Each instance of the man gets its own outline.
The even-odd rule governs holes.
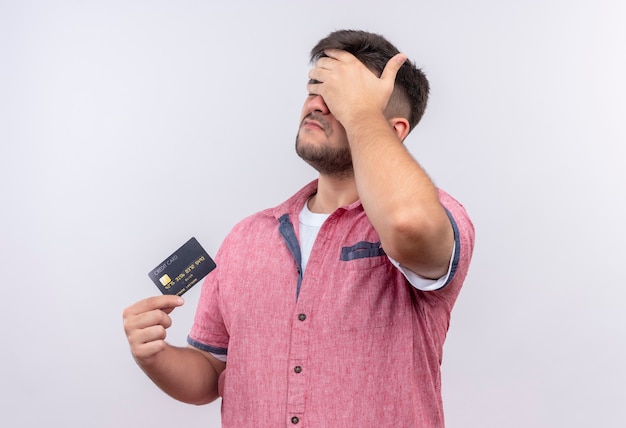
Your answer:
[[[217,269],[206,278],[186,349],[166,344],[166,330],[171,324],[169,312],[184,302],[177,296],[155,296],[132,305],[124,311],[125,329],[136,362],[159,387],[178,400],[202,405],[222,396],[222,426],[397,427],[443,427],[440,370],[442,348],[453,306],[467,272],[473,248],[474,229],[462,206],[435,185],[401,143],[424,113],[429,85],[423,73],[382,36],[358,31],[337,31],[320,41],[312,51],[313,64],[296,141],[296,152],[319,172],[319,178],[279,206],[255,214],[235,226],[216,255]]]

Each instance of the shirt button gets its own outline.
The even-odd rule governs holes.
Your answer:
[[[300,366],[295,366],[294,368],[294,372],[297,373],[301,373],[302,371],[302,367]]]
[[[304,321],[306,319],[306,315],[303,313],[302,313],[298,315],[298,319],[301,321]]]
[[[295,416],[291,418],[291,423],[293,424],[297,424],[299,422],[299,418]]]

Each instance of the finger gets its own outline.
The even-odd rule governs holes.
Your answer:
[[[329,71],[327,69],[323,69],[316,67],[313,68],[309,70],[308,76],[310,80],[309,83],[319,84],[324,82],[325,80],[326,75],[327,77]]]
[[[146,358],[151,356],[165,348],[166,330],[162,325],[155,325],[149,327],[132,331],[128,336],[128,341],[133,355],[137,358]]]
[[[165,328],[169,328],[172,324],[172,320],[170,316],[163,310],[156,310],[146,313],[137,315],[138,324],[142,328],[155,325],[160,325]]]
[[[324,51],[324,55],[330,59],[334,60],[343,61],[347,61],[352,59],[356,59],[356,57],[350,53],[346,51],[338,49],[327,49]],[[324,58],[325,57],[321,57],[320,60]]]
[[[172,312],[175,308],[176,307],[171,307],[167,308],[164,308],[160,310],[166,314],[168,314]]]
[[[337,61],[336,59],[328,57],[321,57],[316,61],[315,66],[316,68],[323,69],[331,70]]]
[[[158,325],[164,328],[168,328],[172,325],[172,321],[168,314],[165,311],[158,309],[151,311],[126,317],[124,320],[124,329],[127,335],[132,335],[134,331],[141,330],[149,327]]]
[[[398,71],[407,59],[407,57],[402,53],[398,53],[388,61],[382,73],[380,78],[383,80],[387,80],[394,81]]]
[[[163,340],[156,340],[135,346],[131,348],[131,352],[135,359],[139,361],[145,361],[149,359],[162,351],[166,349],[166,342]]]
[[[154,325],[149,327],[142,329],[134,331],[130,338],[129,337],[129,342],[136,347],[154,341],[165,340],[166,336],[166,330],[163,326],[159,325]]]
[[[155,296],[139,301],[125,309],[123,314],[124,318],[134,315],[158,309],[164,310],[170,308],[169,313],[174,308],[183,305],[184,301],[180,296],[170,295],[161,295],[159,296]]]
[[[321,95],[321,93],[322,87],[321,82],[314,80],[310,80],[307,84],[306,90],[309,95]]]
[[[308,94],[313,95],[320,95],[323,90],[323,84],[325,77],[324,73],[319,70],[312,69],[309,73],[309,80],[307,83],[307,90]]]

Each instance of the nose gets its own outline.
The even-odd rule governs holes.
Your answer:
[[[331,113],[323,98],[319,95],[311,94],[307,99],[305,105],[308,113],[315,112],[319,112],[325,115]]]

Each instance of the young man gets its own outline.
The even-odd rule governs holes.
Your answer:
[[[296,153],[319,172],[319,178],[277,207],[260,212],[238,223],[225,240],[216,256],[217,268],[205,281],[187,349],[166,344],[166,330],[171,324],[169,312],[184,302],[176,296],[155,296],[132,305],[124,311],[125,329],[135,361],[158,386],[177,400],[201,405],[222,396],[222,426],[443,427],[440,370],[442,351],[452,308],[468,270],[474,242],[473,226],[462,206],[433,183],[402,142],[424,113],[429,85],[423,73],[382,36],[358,31],[337,31],[320,41],[312,52],[312,68],[296,141]]]

